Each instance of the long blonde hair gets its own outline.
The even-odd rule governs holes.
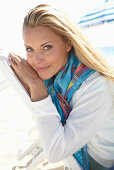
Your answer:
[[[34,28],[34,27],[41,26],[47,26],[52,29],[55,33],[59,35],[66,41],[71,41],[71,42],[73,46],[73,50],[75,54],[81,62],[90,68],[91,68],[98,71],[104,76],[109,79],[114,80],[114,70],[107,62],[102,56],[90,43],[81,32],[80,30],[64,12],[59,9],[60,10],[58,10],[51,6],[46,4],[42,4],[30,10],[26,16],[25,16],[23,25],[23,29],[27,26]]]

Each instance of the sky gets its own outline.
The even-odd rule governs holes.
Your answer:
[[[0,48],[1,48],[14,52],[18,53],[18,55],[23,55],[24,49],[23,41],[22,36],[22,27],[23,19],[27,12],[33,7],[39,4],[40,3],[49,3],[54,5],[62,9],[76,22],[78,22],[81,16],[82,16],[90,10],[96,8],[101,5],[102,5],[103,0],[68,0],[70,1],[64,0],[0,0]]]

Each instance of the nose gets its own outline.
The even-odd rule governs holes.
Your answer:
[[[34,62],[35,64],[39,64],[39,63],[43,62],[44,59],[43,58],[41,54],[42,53],[35,52],[34,55]]]

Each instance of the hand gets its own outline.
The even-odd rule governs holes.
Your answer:
[[[28,62],[27,60],[23,59],[19,56],[12,53],[10,53],[9,56],[9,61],[12,68],[14,72],[24,87],[30,95],[32,101],[38,101],[44,99],[46,96],[47,98],[47,91],[44,83],[42,79],[40,79],[37,73],[33,68]]]

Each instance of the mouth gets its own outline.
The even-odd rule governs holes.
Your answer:
[[[45,66],[47,67],[37,67],[37,71],[39,72],[43,72],[47,70],[50,66]]]

